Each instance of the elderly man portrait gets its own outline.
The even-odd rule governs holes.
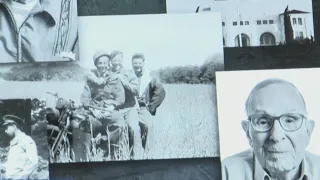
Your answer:
[[[125,123],[123,117],[123,115],[119,112],[119,108],[124,104],[125,100],[125,92],[120,80],[116,77],[109,73],[109,63],[110,57],[105,51],[99,51],[95,53],[93,58],[96,69],[90,71],[87,75],[87,80],[83,92],[81,96],[81,102],[86,109],[90,110],[93,116],[97,121],[95,121],[96,127],[93,132],[95,136],[102,135],[100,140],[107,140],[106,135],[104,132],[107,126],[110,133],[110,139],[113,149],[116,149],[121,139],[120,135],[123,130]]]
[[[8,114],[3,116],[3,120],[1,125],[4,130],[6,135],[10,138],[10,145],[6,163],[5,166],[5,178],[9,180],[20,179],[29,179],[31,174],[38,168],[38,158],[37,147],[35,141],[31,137],[27,135],[22,131],[23,119],[14,115]]]
[[[320,179],[320,158],[305,149],[308,145],[315,125],[314,121],[308,118],[308,114],[305,102],[303,96],[299,91],[296,86],[289,82],[281,79],[266,79],[255,86],[248,97],[245,106],[246,110],[247,120],[242,121],[241,124],[248,141],[251,148],[247,150],[226,158],[222,162],[222,170],[223,180],[316,180]],[[235,136],[235,142],[237,141]]]
[[[163,101],[165,97],[166,93],[160,81],[156,78],[151,76],[150,72],[145,66],[145,55],[141,53],[137,53],[132,56],[132,65],[134,72],[138,79],[139,87],[137,95],[137,98],[139,106],[139,120],[140,120],[139,124],[141,128],[141,131],[143,148],[148,151],[149,149],[148,145],[152,135],[153,124],[152,120],[152,116],[156,116],[156,111]]]
[[[56,61],[75,60],[75,55],[77,50],[76,46],[77,42],[77,0],[0,0],[0,50],[1,58],[0,63],[38,62],[47,61]]]

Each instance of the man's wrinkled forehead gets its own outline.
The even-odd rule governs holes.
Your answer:
[[[285,81],[278,81],[272,82],[272,81],[262,86],[257,86],[253,90],[249,96],[247,101],[246,106],[247,115],[250,115],[258,113],[266,113],[272,115],[279,116],[286,113],[301,113],[307,115],[307,112],[304,100],[298,89],[293,85]]]

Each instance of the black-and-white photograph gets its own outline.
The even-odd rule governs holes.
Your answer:
[[[166,0],[137,0],[133,1],[123,0],[78,0],[78,16],[88,16],[111,15],[122,15],[145,14],[157,14],[166,13]]]
[[[235,47],[258,46],[273,46],[293,44],[308,44],[314,41],[314,29],[312,9],[312,0],[239,0],[166,0],[167,9],[167,13],[193,13],[216,12],[222,12],[223,40],[224,47]]]
[[[221,16],[217,13],[207,14],[173,15],[164,14],[160,15],[109,16],[79,17],[80,53],[81,59],[77,62],[59,62],[43,64],[32,64],[17,66],[2,72],[2,78],[5,85],[0,90],[7,97],[25,97],[42,99],[46,101],[46,116],[48,123],[48,133],[51,161],[56,163],[154,159],[167,159],[209,157],[219,157],[219,151],[218,132],[215,104],[214,72],[218,70],[223,70],[223,53],[221,25]],[[17,87],[25,87],[29,92],[23,91]],[[130,29],[131,35],[125,29]]]
[[[36,101],[29,99],[2,99],[0,102],[0,127],[0,167],[1,171],[0,176],[1,179],[49,179],[49,160],[48,162],[49,155],[46,128],[46,119],[37,118],[37,113],[33,108]]]
[[[223,180],[242,180],[265,179],[320,179],[320,149],[319,144],[316,138],[320,135],[319,113],[320,97],[319,93],[320,87],[316,82],[320,74],[320,68],[297,69],[237,71],[221,72],[216,72],[217,99],[218,117],[219,123],[220,155],[222,162],[222,172]]]
[[[78,34],[77,11],[77,0],[58,0],[54,1],[48,0],[0,0],[0,50],[1,58],[0,63],[23,63],[27,62],[31,63],[36,62],[61,61],[73,61],[78,59]]]
[[[91,102],[85,102],[97,96],[94,89],[94,84],[105,86],[112,82],[112,75],[105,81],[98,78],[103,73],[115,73],[124,88],[116,88],[118,94],[114,94],[116,102],[111,106],[111,110],[118,109],[124,117],[123,121],[128,125],[130,155],[123,156],[127,159],[162,159],[175,158],[210,157],[218,155],[215,116],[214,86],[212,85],[215,70],[223,70],[223,47],[219,39],[222,35],[219,12],[209,14],[171,15],[164,14],[160,15],[148,15],[84,17],[79,17],[79,33],[82,38],[79,45],[82,66],[95,68],[87,78],[87,85],[82,96],[82,104],[91,104]],[[130,34],[125,30],[130,28]],[[139,154],[141,148],[143,156]]]

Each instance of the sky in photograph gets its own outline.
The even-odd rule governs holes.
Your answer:
[[[310,12],[312,13],[312,0],[238,0],[239,7],[241,14],[246,14],[262,16],[265,15],[272,15],[276,14],[283,13],[287,5],[289,5],[289,9],[295,9]],[[166,0],[167,8],[167,13],[186,13],[195,12],[196,8],[200,5],[200,9],[208,7],[211,7],[211,11],[218,12],[222,12],[223,16],[235,16],[236,18],[237,12],[237,0],[220,0],[216,1],[212,0]]]
[[[259,82],[268,78],[280,78],[288,81],[294,84],[301,93],[304,98],[308,112],[308,118],[315,121],[315,128],[313,132],[309,146],[307,148],[309,151],[320,155],[320,146],[317,139],[320,135],[320,116],[319,112],[320,100],[320,93],[319,95],[320,88],[319,84],[309,82],[316,82],[320,74],[320,68],[311,68],[309,69],[298,69],[276,70],[263,70],[239,71],[217,72],[216,78],[218,115],[220,146],[220,155],[222,159],[250,148],[248,140],[241,126],[241,121],[247,119],[245,111],[245,102],[253,87]],[[241,86],[237,83],[234,82],[241,82]],[[234,143],[236,137],[237,144]]]
[[[88,68],[94,68],[93,59],[93,54],[100,49],[110,53],[114,50],[121,50],[124,54],[124,66],[131,69],[131,58],[134,53],[144,53],[149,70],[154,70],[169,66],[192,65],[201,65],[208,57],[218,55],[223,56],[221,17],[219,13],[203,13],[201,14],[176,14],[172,15],[162,14],[155,15],[101,16],[79,17],[79,36],[80,66]],[[220,58],[221,63],[223,63],[223,58]]]

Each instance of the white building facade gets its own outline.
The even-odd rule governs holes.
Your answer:
[[[250,10],[250,5],[245,12],[243,8],[239,14],[239,18],[237,18],[237,13],[226,13],[222,12],[223,41],[225,47],[237,47],[240,45],[238,37],[241,32],[242,34],[242,46],[259,46],[278,45],[281,43],[285,43],[284,22],[284,17],[283,13],[285,9],[280,13],[276,13],[272,14],[263,13],[262,11],[267,11],[267,9],[261,9],[261,13],[253,13]],[[306,12],[289,8],[289,12],[294,36],[295,39],[304,39],[306,38],[313,39],[314,35],[313,16],[311,12]],[[211,11],[218,11],[208,7],[200,8],[200,12]]]

